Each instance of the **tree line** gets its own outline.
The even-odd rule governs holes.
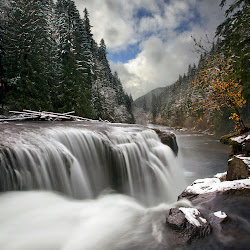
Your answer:
[[[16,109],[51,110],[55,112],[65,112],[73,110],[80,116],[105,119],[112,121],[127,122],[134,122],[131,108],[132,98],[125,93],[117,73],[112,73],[108,62],[105,42],[102,38],[99,44],[94,40],[88,12],[85,7],[82,19],[73,0],[59,0],[55,3],[51,0],[3,0],[0,4],[0,82],[1,86],[0,103],[10,109]]]
[[[218,26],[215,34],[216,42],[211,42],[209,48],[205,48],[203,43],[194,39],[195,49],[200,55],[200,59],[197,65],[189,65],[187,73],[182,76],[173,84],[167,87],[157,96],[152,96],[152,101],[149,107],[144,99],[136,100],[134,106],[140,107],[146,112],[151,112],[151,121],[169,126],[180,127],[195,127],[202,130],[210,129],[210,131],[219,134],[223,134],[229,132],[234,129],[241,129],[245,130],[250,123],[250,80],[249,71],[250,67],[249,48],[250,40],[249,36],[250,10],[249,1],[243,0],[235,0],[228,8],[225,12],[225,21]],[[227,0],[222,0],[219,7],[224,7]]]

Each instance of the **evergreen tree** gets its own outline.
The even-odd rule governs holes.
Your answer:
[[[40,109],[67,112],[73,110],[79,115],[89,117],[95,116],[112,121],[127,122],[133,122],[132,107],[133,100],[124,91],[117,73],[112,74],[107,57],[106,45],[102,38],[100,46],[94,41],[87,9],[84,10],[84,16],[82,20],[73,0],[58,0],[56,4],[51,0],[1,0],[0,5],[0,85],[1,89],[0,96],[0,103],[4,99],[11,108],[22,109],[26,108],[40,110]],[[93,107],[96,113],[93,114]]]
[[[58,0],[56,7],[56,11],[59,23],[59,42],[60,54],[62,62],[62,78],[59,91],[60,100],[59,100],[57,109],[62,112],[65,112],[69,110],[75,110],[78,115],[92,117],[91,94],[91,82],[88,81],[89,79],[86,71],[87,67],[84,55],[84,26],[83,21],[80,17],[79,13],[73,1],[69,0]]]
[[[250,76],[249,72],[250,68],[249,48],[250,40],[249,34],[250,12],[250,5],[249,0],[235,0],[228,8],[225,13],[226,19],[223,23],[218,26],[217,30],[216,35],[222,37],[221,48],[228,57],[232,57],[234,72],[235,73],[230,75],[235,79],[241,79],[243,87],[243,96],[248,100],[250,100]],[[226,0],[222,0],[219,6],[223,7],[227,1]]]
[[[8,79],[6,83],[9,89],[8,100],[9,104],[18,109],[24,108],[39,109],[48,109],[51,107],[50,92],[47,76],[48,56],[48,39],[46,27],[46,18],[39,1],[31,0],[14,0],[10,2],[10,10],[5,29],[4,42],[3,46],[5,51],[4,61],[3,59],[5,77]]]
[[[158,107],[157,99],[155,95],[153,93],[152,97],[151,110],[153,118],[153,121],[154,123],[157,115]]]

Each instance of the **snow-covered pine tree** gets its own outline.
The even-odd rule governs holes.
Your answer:
[[[3,62],[4,70],[4,74],[7,80],[8,92],[7,100],[10,105],[18,109],[26,108],[37,109],[51,109],[50,90],[47,76],[48,56],[48,39],[46,25],[46,18],[42,9],[40,1],[30,0],[14,0],[10,2],[9,10],[5,29],[3,47],[5,51],[5,54]]]
[[[86,69],[87,69],[86,60],[84,53],[85,50],[84,45],[84,32],[85,30],[83,22],[77,9],[74,2],[70,0],[58,0],[56,7],[56,11],[59,25],[59,42],[60,54],[62,62],[62,77],[59,91],[60,95],[58,110],[63,112],[69,110],[75,110],[78,115],[89,117],[93,117],[91,102],[91,82],[89,84]]]
[[[125,94],[121,83],[117,73],[112,74],[109,63],[107,59],[107,53],[105,44],[104,39],[102,39],[98,48],[98,52],[96,60],[96,69],[95,73],[96,79],[93,85],[92,89],[93,103],[95,112],[97,117],[105,120],[123,122],[134,122],[132,111],[132,105],[131,100],[127,94]]]

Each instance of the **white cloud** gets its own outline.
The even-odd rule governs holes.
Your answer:
[[[86,7],[89,11],[91,24],[93,25],[93,30],[94,38],[98,41],[103,37],[110,53],[121,50],[126,50],[129,45],[139,43],[141,52],[131,60],[126,63],[115,63],[111,62],[112,69],[117,71],[120,77],[126,91],[131,94],[136,98],[159,86],[164,86],[172,84],[178,78],[178,74],[186,73],[189,63],[197,62],[197,55],[192,52],[193,42],[190,35],[194,35],[198,39],[206,34],[212,37],[217,26],[224,19],[223,12],[219,6],[220,0],[171,0],[167,3],[163,0],[84,0],[76,0],[77,7],[82,10]],[[139,10],[145,10],[152,15],[137,16]],[[184,30],[178,29],[184,25],[189,28]]]
[[[190,33],[184,33],[180,36],[176,37],[176,39],[168,43],[165,43],[160,39],[156,37],[151,37],[142,44],[142,51],[138,54],[136,58],[124,64],[120,63],[115,64],[111,64],[112,69],[118,72],[124,87],[127,92],[132,94],[134,98],[136,98],[146,93],[152,89],[157,87],[161,87],[172,84],[177,79],[179,75],[185,73],[188,67],[189,63],[194,63],[196,58],[191,54],[193,53],[189,48],[193,42],[190,36]]]

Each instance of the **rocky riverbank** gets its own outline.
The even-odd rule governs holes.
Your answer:
[[[192,202],[193,207],[181,207],[171,209],[167,215],[165,225],[169,235],[173,235],[174,240],[170,240],[170,248],[193,249],[248,249],[250,242],[249,236],[250,230],[249,224],[250,220],[250,213],[249,209],[250,201],[250,132],[239,135],[236,134],[222,137],[220,142],[230,145],[232,151],[229,156],[227,172],[218,174],[212,178],[199,179],[195,181],[189,186],[179,195],[178,200],[187,199]]]

